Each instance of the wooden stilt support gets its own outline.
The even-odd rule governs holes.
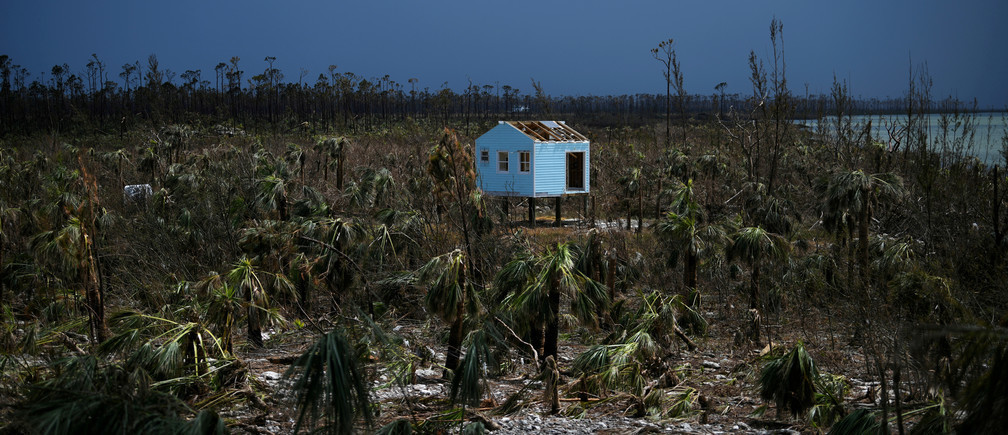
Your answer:
[[[562,197],[559,196],[555,198],[555,220],[554,225],[559,227],[562,226],[562,216],[561,211]]]
[[[535,226],[535,197],[528,197],[528,212],[529,224],[531,227]]]

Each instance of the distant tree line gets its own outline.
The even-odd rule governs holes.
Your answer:
[[[76,71],[66,62],[35,75],[5,55],[0,55],[0,134],[89,130],[107,132],[124,131],[139,123],[236,123],[246,128],[290,127],[299,125],[320,130],[339,128],[353,132],[408,118],[446,124],[450,122],[483,122],[496,119],[525,119],[546,116],[576,115],[586,123],[638,125],[649,123],[665,114],[669,99],[675,98],[679,116],[708,117],[734,110],[740,113],[752,113],[755,99],[739,94],[724,94],[725,83],[718,84],[710,95],[631,94],[598,96],[550,96],[534,81],[531,94],[511,85],[470,83],[459,92],[448,87],[447,81],[432,89],[412,77],[403,84],[387,76],[367,78],[350,72],[339,72],[334,64],[310,82],[308,69],[301,68],[295,81],[273,65],[277,57],[265,57],[265,68],[257,73],[248,71],[238,56],[217,64],[211,72],[189,69],[180,74],[161,66],[154,54],[143,64],[139,61],[111,67],[92,53],[83,70]],[[840,106],[844,113],[905,113],[907,98],[836,101],[835,95],[807,94],[794,96],[795,118],[814,118],[836,112]]]

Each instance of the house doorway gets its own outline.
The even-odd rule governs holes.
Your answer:
[[[583,152],[566,152],[566,190],[585,190],[585,153]]]

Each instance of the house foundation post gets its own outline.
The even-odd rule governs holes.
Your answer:
[[[562,226],[562,216],[561,212],[562,196],[555,197],[555,220],[554,225],[560,227],[558,226]]]
[[[528,214],[529,224],[531,227],[535,227],[535,197],[528,197]]]

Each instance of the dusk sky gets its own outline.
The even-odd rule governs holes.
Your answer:
[[[149,54],[156,54],[162,67],[177,73],[199,69],[204,80],[214,81],[214,65],[237,55],[247,78],[266,69],[265,56],[275,56],[286,81],[297,81],[302,68],[309,70],[305,81],[312,82],[331,65],[367,78],[388,75],[409,90],[408,79],[417,77],[420,87],[463,89],[468,83],[509,85],[529,94],[533,77],[552,95],[586,95],[665,93],[659,64],[648,51],[661,41],[673,37],[689,93],[712,94],[717,83],[727,82],[727,93],[751,93],[747,60],[750,49],[770,63],[769,25],[773,16],[782,21],[788,84],[795,93],[828,93],[834,75],[848,81],[852,95],[864,97],[900,96],[906,93],[909,67],[926,63],[934,84],[933,97],[956,96],[964,101],[977,98],[981,107],[1008,108],[1008,1],[688,1],[358,1],[120,1],[35,1],[5,0],[0,8],[0,52],[28,69],[34,80],[57,64],[69,63],[72,72],[82,75],[92,52],[113,69],[110,78],[118,82],[122,64],[140,61],[143,67]]]

